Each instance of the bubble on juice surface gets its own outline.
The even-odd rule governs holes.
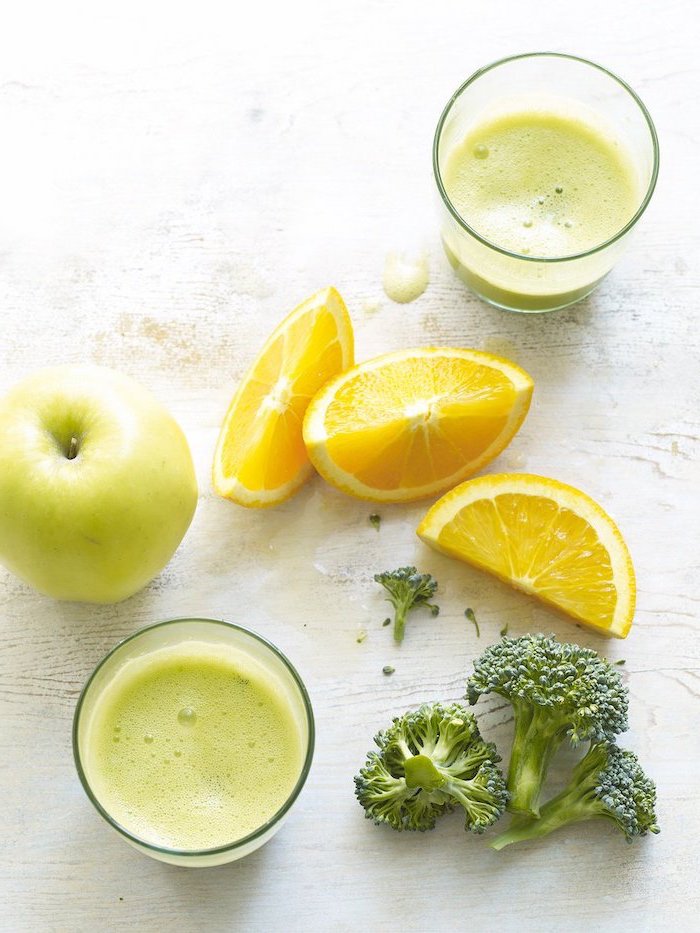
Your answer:
[[[489,150],[487,146],[483,144],[477,144],[474,148],[473,153],[475,158],[483,160],[489,156]]]
[[[146,733],[144,736],[144,742],[147,744],[151,744],[154,740],[154,736],[150,733]]]
[[[559,185],[558,184],[555,188],[555,193],[560,194],[564,193],[563,192],[563,186]]]
[[[178,722],[184,726],[192,726],[196,723],[197,717],[193,708],[186,706],[181,709],[178,714]]]
[[[523,221],[523,227],[527,228],[531,228],[533,225],[533,220],[529,218]]]

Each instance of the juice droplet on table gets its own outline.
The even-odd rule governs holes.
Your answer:
[[[396,253],[389,253],[385,260],[383,279],[383,288],[388,298],[395,302],[403,304],[412,302],[424,293],[429,281],[429,271],[427,255],[412,256]]]

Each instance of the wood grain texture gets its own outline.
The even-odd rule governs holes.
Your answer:
[[[88,359],[132,373],[166,402],[185,429],[195,456],[202,494],[194,523],[170,565],[145,591],[119,606],[96,607],[51,603],[0,569],[0,928],[4,931],[317,931],[392,930],[610,931],[651,933],[697,929],[700,838],[698,715],[699,487],[700,227],[696,203],[700,100],[696,5],[689,0],[668,0],[662,8],[620,0],[479,4],[408,0],[279,4],[16,3],[0,34],[0,390],[42,364]],[[370,506],[344,497],[317,480],[276,511],[257,514],[216,499],[210,489],[209,465],[219,423],[234,387],[269,330],[300,300],[329,282],[341,289],[355,321],[358,360],[412,344],[472,345],[509,354],[536,379],[534,403],[524,428],[492,468],[543,472],[580,486],[607,506],[628,539],[639,578],[637,623],[626,643],[604,643],[475,573],[425,549],[413,533],[424,506],[383,508],[379,534],[368,524]],[[199,871],[175,869],[137,855],[103,824],[81,791],[72,762],[69,728],[77,695],[89,672],[115,640],[156,618],[195,613],[241,621],[274,640],[297,664],[310,689],[318,720],[318,750],[309,783],[281,834],[240,864]],[[660,185],[628,255],[592,298],[563,313],[533,318],[502,313],[477,301],[454,279],[439,247],[429,155],[434,124],[446,99],[470,71],[505,54],[542,47],[574,52],[605,63],[637,88],[656,120],[663,148]],[[554,631],[628,660],[623,670],[631,692],[631,729],[625,739],[659,783],[661,836],[628,847],[610,828],[589,825],[514,852],[494,853],[463,832],[457,815],[426,836],[397,835],[369,825],[353,798],[352,779],[377,728],[412,703],[461,697],[471,660],[507,623],[511,632]],[[405,643],[397,649],[381,624],[386,611],[372,573],[412,561],[440,579],[441,616],[411,618]],[[392,305],[381,293],[382,257],[391,250],[424,248],[431,252],[431,285],[412,306]],[[484,729],[507,749],[510,721],[507,705],[483,701]],[[479,641],[461,613],[467,604],[475,609],[483,632]]]

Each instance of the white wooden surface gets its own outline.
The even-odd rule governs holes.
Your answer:
[[[0,929],[7,931],[373,930],[678,931],[697,928],[697,867],[700,850],[698,711],[698,469],[700,237],[697,202],[700,84],[696,3],[668,0],[662,5],[590,0],[586,3],[298,2],[293,3],[25,3],[4,10],[0,42],[0,389],[42,364],[89,359],[131,372],[166,401],[185,429],[196,457],[202,495],[193,525],[171,564],[143,594],[108,608],[52,603],[0,570]],[[385,508],[379,534],[366,521],[372,509],[314,481],[295,499],[272,513],[246,512],[212,496],[208,475],[218,424],[234,386],[270,328],[303,297],[330,282],[342,290],[354,318],[358,359],[411,344],[442,343],[501,349],[527,368],[537,381],[533,408],[517,439],[492,467],[547,473],[584,488],[609,508],[627,536],[639,575],[638,614],[628,642],[607,643],[573,628],[522,597],[422,547],[412,532],[425,506]],[[70,726],[78,689],[114,641],[151,620],[181,614],[217,615],[252,625],[286,650],[308,681],[318,720],[317,754],[310,780],[288,823],[271,844],[241,863],[197,872],[167,867],[134,853],[96,816],[78,784],[71,757]],[[564,313],[540,317],[509,316],[477,302],[452,276],[437,241],[430,162],[431,132],[447,96],[475,67],[507,53],[544,48],[572,51],[600,61],[627,78],[649,104],[662,140],[660,186],[627,259],[591,299]],[[507,623],[512,633],[550,630],[624,658],[631,695],[631,730],[625,738],[658,782],[661,835],[630,846],[605,826],[587,826],[499,856],[463,832],[457,815],[426,836],[393,834],[366,823],[353,797],[352,778],[378,727],[412,703],[461,697],[471,660]],[[441,583],[440,618],[413,618],[399,650],[380,623],[387,612],[371,574],[410,561],[435,573]],[[431,251],[431,285],[413,306],[392,305],[381,294],[382,257],[392,249]],[[508,748],[508,708],[486,702],[483,728]],[[479,641],[461,613],[474,606],[483,631]]]

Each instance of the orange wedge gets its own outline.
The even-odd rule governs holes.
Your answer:
[[[633,619],[636,589],[633,565],[622,535],[609,515],[590,497],[577,489],[549,478],[525,474],[498,474],[482,476],[464,483],[443,496],[428,512],[416,531],[419,537],[434,549],[486,571],[603,634],[623,638],[628,634]]]
[[[471,475],[499,454],[520,427],[529,407],[534,382],[525,372],[509,361],[481,351],[455,348],[419,348],[387,354],[359,365],[335,378],[311,401],[304,422],[304,438],[312,463],[326,480],[347,493],[370,500],[390,502],[407,501],[438,493]]]
[[[218,494],[239,504],[250,507],[266,507],[276,505],[293,495],[313,472],[302,438],[302,421],[310,399],[330,379],[353,364],[353,334],[351,322],[343,300],[335,288],[327,288],[308,299],[283,320],[269,338],[240,385],[229,406],[220,433],[213,462],[213,485]]]

